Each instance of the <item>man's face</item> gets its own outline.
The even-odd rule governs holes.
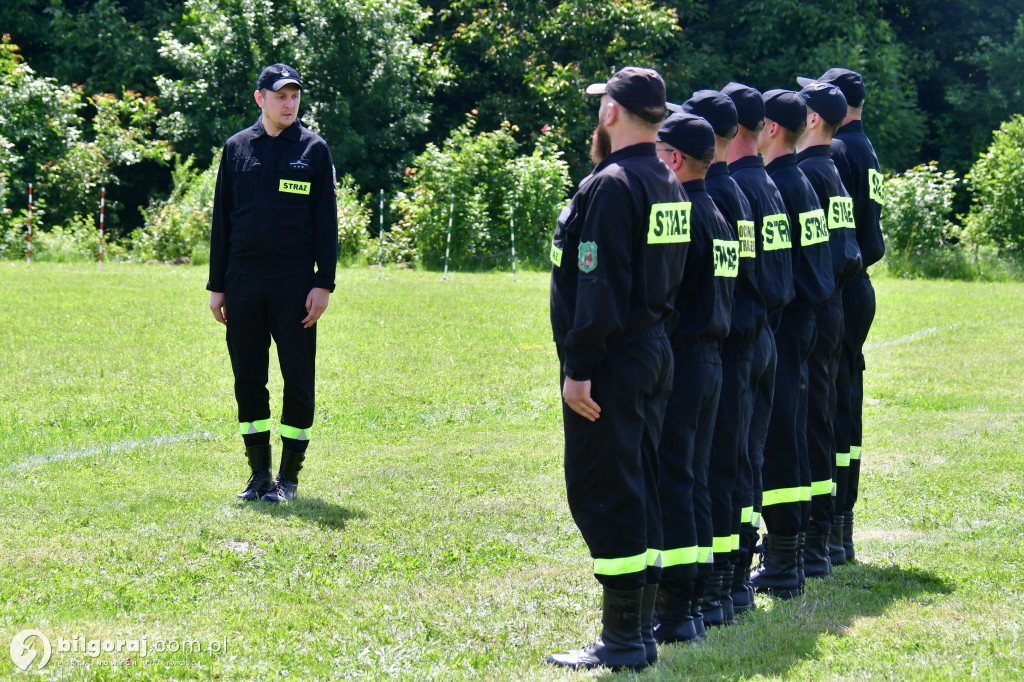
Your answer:
[[[592,141],[590,153],[591,159],[595,166],[600,164],[611,152],[611,141],[607,130],[604,125],[604,116],[607,105],[608,98],[606,94],[602,99],[598,114],[599,122],[592,135]]]
[[[257,91],[256,100],[263,112],[264,125],[270,131],[281,132],[293,124],[297,117],[300,103],[301,91],[297,85],[288,83],[275,92],[268,90]]]

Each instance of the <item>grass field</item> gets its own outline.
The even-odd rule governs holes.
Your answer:
[[[588,555],[564,504],[557,366],[548,323],[546,273],[451,275],[405,271],[345,270],[319,329],[318,414],[298,501],[278,507],[234,500],[248,473],[237,431],[223,331],[208,311],[203,268],[1,264],[0,273],[0,468],[5,480],[0,543],[0,678],[26,678],[5,651],[17,632],[38,628],[53,644],[52,659],[35,677],[58,679],[569,679],[623,675],[566,673],[544,666],[548,653],[587,643],[599,630],[599,593]],[[697,645],[662,647],[660,662],[640,679],[1021,679],[1024,675],[1021,607],[1024,602],[1024,436],[1024,285],[878,280],[878,314],[867,348],[864,472],[856,538],[859,562],[810,585],[805,598],[785,603],[759,597],[760,609]],[[146,641],[147,653],[85,651],[90,643]],[[274,368],[271,393],[279,401],[280,379]]]

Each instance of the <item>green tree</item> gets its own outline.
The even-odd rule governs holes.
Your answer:
[[[945,276],[961,266],[963,260],[957,228],[951,221],[956,187],[961,182],[953,170],[941,171],[935,162],[917,166],[886,180],[882,227],[886,242],[885,263],[890,273],[901,276]]]
[[[966,181],[973,194],[972,202],[965,226],[966,233],[974,243],[995,245],[997,249],[1018,252],[1024,249],[1024,117],[1018,114],[1002,125],[994,134],[991,145],[978,159],[967,174]]]

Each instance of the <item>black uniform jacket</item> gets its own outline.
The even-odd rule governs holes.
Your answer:
[[[801,308],[814,309],[828,301],[833,295],[835,286],[832,274],[831,253],[829,245],[829,232],[824,212],[812,187],[797,165],[796,153],[779,156],[765,167],[778,188],[787,208],[792,229],[793,245],[792,253],[795,294],[792,305]]]
[[[748,200],[754,217],[756,246],[757,281],[762,299],[768,311],[779,309],[793,299],[794,294],[791,228],[785,204],[777,188],[765,170],[762,157],[753,155],[736,160],[729,164],[730,175],[737,183]]]
[[[803,150],[797,154],[798,165],[813,187],[821,205],[825,209],[829,232],[829,241],[832,257],[833,275],[837,292],[859,274],[863,269],[861,253],[856,238],[853,201],[842,182],[830,155],[830,147],[826,145],[816,145]]]
[[[724,162],[716,162],[710,167],[706,176],[706,186],[708,193],[738,238],[739,254],[739,265],[734,293],[731,323],[727,343],[752,344],[759,334],[766,317],[766,309],[757,285],[756,274],[756,243],[754,218],[750,205],[738,184],[728,175],[728,165]]]
[[[207,290],[223,293],[227,274],[236,273],[274,278],[314,273],[313,286],[333,291],[338,252],[337,209],[334,182],[334,167],[325,141],[297,121],[275,137],[267,135],[259,118],[254,125],[232,136],[223,149],[216,185],[211,236],[210,272]]]
[[[883,179],[878,158],[869,139],[864,132],[863,124],[860,120],[850,122],[839,129],[831,143],[832,156],[843,183],[853,199],[855,216],[857,241],[862,253],[863,266],[866,268],[881,259],[884,254],[885,246],[880,225]]]
[[[683,182],[683,188],[692,205],[691,214],[691,240],[687,253],[683,280],[675,296],[675,307],[679,316],[670,335],[673,345],[679,346],[722,341],[729,333],[734,292],[739,269],[739,243],[734,231],[715,205],[706,189],[705,179]]]
[[[674,311],[672,300],[681,281],[690,234],[690,205],[677,179],[656,156],[654,143],[642,143],[617,150],[606,157],[581,183],[568,206],[562,211],[554,235],[551,258],[553,264],[550,297],[550,312],[554,341],[563,348],[565,361],[565,376],[580,381],[591,379],[591,370],[605,358],[610,347],[655,335],[666,336],[666,325]]]

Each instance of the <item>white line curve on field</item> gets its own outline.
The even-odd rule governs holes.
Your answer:
[[[149,446],[159,446],[195,440],[210,440],[216,437],[214,434],[204,431],[202,432],[159,436],[73,450],[58,451],[46,454],[33,456],[21,461],[15,462],[7,466],[7,470],[12,471],[28,470],[43,465],[58,462],[79,459],[104,454],[111,454],[124,451],[128,451]]]

